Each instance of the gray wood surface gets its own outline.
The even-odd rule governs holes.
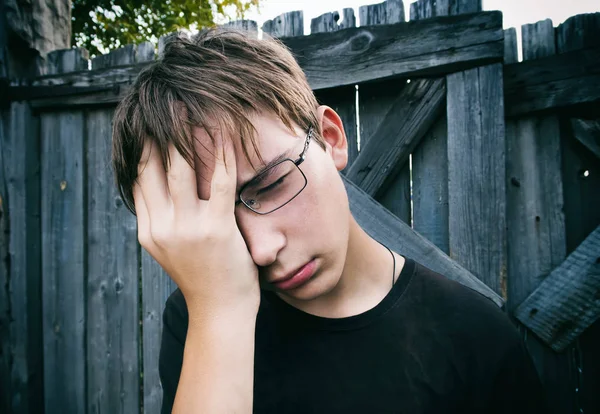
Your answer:
[[[380,3],[365,5],[359,7],[359,18],[360,26],[367,26],[383,24],[393,24],[405,21],[404,5],[402,0],[388,0]]]
[[[600,225],[600,190],[600,165],[596,157],[573,136],[573,132],[568,127],[563,129],[563,177],[565,201],[565,213],[567,232],[567,253],[573,252],[586,237]],[[579,336],[576,346],[576,354],[578,363],[576,367],[578,390],[576,398],[578,405],[577,409],[587,412],[600,412],[600,359],[598,351],[600,347],[600,321],[597,321]],[[561,53],[599,46],[600,12],[591,15],[574,16],[557,28],[557,52]],[[589,105],[590,117],[598,117],[598,105]],[[579,106],[575,116],[579,116],[584,112],[585,107]]]
[[[407,224],[388,211],[342,175],[349,196],[351,212],[360,226],[374,238],[399,253],[413,259],[439,273],[479,292],[487,297],[499,306],[503,306],[503,299],[477,278],[450,258],[433,244],[415,231]]]
[[[571,118],[571,125],[575,138],[581,143],[597,157],[600,158],[600,119],[592,120],[577,118]]]
[[[258,35],[258,26],[255,21],[251,20],[241,19],[243,20],[237,20],[226,23],[221,26],[226,27],[246,31]]]
[[[41,176],[42,244],[42,260],[43,278],[42,301],[43,305],[44,385],[45,412],[59,412],[80,413],[86,411],[85,342],[85,290],[86,268],[85,263],[84,164],[84,116],[82,111],[46,114],[41,115],[42,164]]]
[[[447,142],[447,118],[444,112],[443,116],[439,117],[414,150],[412,156],[413,208],[413,228],[445,252],[449,254],[448,199],[448,165]],[[435,0],[427,0],[411,4],[411,20],[420,20],[435,17],[438,12],[437,7],[439,3]]]
[[[445,114],[437,120],[413,152],[412,161],[413,203],[413,229],[429,240],[445,253],[449,254],[448,168],[447,137],[447,119]]]
[[[504,64],[510,64],[518,62],[518,52],[516,32],[516,28],[509,28],[504,31]]]
[[[329,106],[337,112],[342,120],[348,144],[348,166],[352,164],[356,158],[358,153],[358,142],[356,112],[356,85],[349,85],[343,87],[316,91],[315,95],[320,104]],[[332,12],[326,13],[311,20],[311,33],[322,33],[335,31],[350,27],[354,27],[356,22],[353,9],[344,9],[344,19],[343,26],[338,25],[339,16],[337,12]]]
[[[10,298],[8,289],[0,289],[0,384],[3,384],[0,390],[0,412],[10,412],[12,404],[13,394],[11,377],[12,369],[10,324],[11,315],[10,312]],[[1,111],[0,114],[0,286],[8,287],[10,278],[9,269],[7,261],[9,254],[9,226],[8,207],[6,204],[8,197],[6,182],[6,163],[3,156],[8,138],[5,134],[5,124],[8,124],[8,113]],[[0,34],[2,29],[2,24],[0,21]],[[0,42],[0,47],[2,47],[2,42]]]
[[[378,129],[406,84],[406,79],[395,79],[386,81],[360,85],[358,90],[359,96],[360,142],[362,148],[366,147],[369,139]],[[411,221],[411,208],[410,199],[411,195],[410,168],[409,163],[405,163],[399,170],[395,177],[391,178],[386,190],[377,195],[376,199],[394,215],[410,225]],[[360,26],[369,25],[394,24],[404,21],[404,6],[402,1],[391,0],[381,3],[359,7]]]
[[[507,142],[507,214],[509,288],[508,309],[511,313],[566,256],[566,240],[564,214],[563,187],[561,172],[561,149],[559,120],[555,115],[547,116],[530,116],[507,122],[506,138]],[[534,24],[522,26],[523,52],[524,60],[538,59],[556,54],[554,32],[551,21],[547,20]]]
[[[397,171],[407,162],[411,152],[440,115],[443,108],[445,93],[444,79],[420,79],[412,82],[402,89],[396,100],[375,132],[361,150],[360,154],[348,171],[347,177],[370,195],[375,195],[381,190],[386,180],[394,176]]]
[[[13,410],[26,413],[33,413],[43,410],[43,401],[37,397],[43,390],[42,305],[40,301],[41,293],[41,246],[39,162],[40,158],[39,137],[39,126],[37,118],[33,116],[28,105],[24,103],[14,103],[6,114],[7,125],[3,132],[2,153],[5,180],[2,207],[7,214],[6,230],[7,252],[9,256],[5,258],[8,274],[4,289],[7,296],[5,304],[10,311],[6,327],[9,333],[6,339],[10,339],[6,356],[10,362],[10,375],[5,386],[10,390]]]
[[[271,20],[264,21],[262,28],[263,32],[268,34],[273,37],[277,38],[293,36],[302,36],[304,33],[304,22],[303,11],[292,11],[278,16]]]
[[[506,126],[507,152],[507,215],[508,289],[507,311],[512,317],[515,310],[566,256],[566,240],[563,189],[561,170],[561,143],[559,119],[553,115],[529,115],[519,118],[508,120]],[[552,412],[557,414],[567,412],[576,404],[574,400],[576,384],[571,377],[575,372],[571,362],[575,349],[570,349],[563,354],[556,354],[525,327],[518,323],[524,342],[542,379],[546,393],[547,404]],[[543,58],[555,54],[555,38],[552,23],[547,20],[522,27],[523,55],[524,61]]]
[[[506,297],[506,250],[505,215],[506,205],[505,182],[505,139],[502,64],[495,64],[453,74],[447,77],[449,210],[449,247],[452,258],[476,275],[496,292]]]
[[[42,288],[44,363],[44,412],[86,412],[85,346],[86,318],[85,304],[86,284],[84,179],[85,175],[84,132],[84,113],[80,111],[47,113],[41,115],[41,200],[42,256],[43,281]],[[48,68],[50,73],[77,70],[82,61],[74,49],[63,52],[68,58],[62,57],[58,51],[53,61],[57,66]]]
[[[537,59],[516,64],[508,65],[504,67],[506,112],[506,116],[517,116],[532,112],[559,108],[579,104],[600,102],[600,47],[570,52],[541,59]]]
[[[405,77],[425,75],[430,76],[442,75],[485,63],[502,61],[504,53],[503,44],[502,16],[500,12],[485,12],[462,16],[441,17],[420,22],[399,23],[395,26],[386,25],[352,28],[324,34],[287,38],[283,41],[289,46],[307,75],[312,89],[321,89],[395,77]],[[130,66],[36,78],[34,85],[63,84],[79,86],[123,84],[124,89],[144,65]],[[118,102],[118,97],[114,97],[105,102]],[[454,36],[459,31],[462,36]]]
[[[533,331],[557,352],[564,350],[571,343],[588,327],[600,317],[600,303],[597,299],[600,294],[600,225],[580,245],[560,266],[556,268],[524,302],[516,309],[515,314],[518,319]]]
[[[594,13],[582,14],[571,17],[561,24],[556,29],[556,36],[558,48],[558,53],[564,53],[577,50],[600,47],[600,36],[597,35],[600,31],[600,12]]]
[[[135,218],[124,205],[115,186],[111,165],[112,109],[99,109],[88,112],[86,119],[87,146],[86,150],[87,178],[86,186],[87,196],[87,292],[87,404],[90,412],[133,413],[139,409],[140,369],[138,356],[139,338],[138,269],[139,269],[136,224]]]
[[[87,74],[89,54],[87,50],[82,48],[78,49],[69,49],[59,50],[48,53],[47,58],[47,67],[46,71],[47,75],[60,75],[66,73],[80,71],[86,71]]]

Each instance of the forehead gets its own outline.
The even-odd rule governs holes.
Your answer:
[[[255,140],[258,152],[255,151],[250,137],[246,137],[245,145],[248,152],[248,157],[244,152],[242,143],[240,139],[233,139],[236,162],[237,176],[238,183],[244,182],[254,177],[263,166],[271,160],[290,150],[302,149],[301,142],[303,138],[303,132],[297,127],[294,133],[289,130],[281,120],[273,115],[255,115],[251,119],[256,132]],[[215,147],[207,131],[202,128],[193,128],[192,132],[196,142],[196,152],[197,156],[196,169],[199,188],[199,192],[203,193],[200,187],[204,184],[209,185],[215,163]],[[224,139],[228,140],[235,137],[222,137],[218,131],[212,131],[217,145]]]

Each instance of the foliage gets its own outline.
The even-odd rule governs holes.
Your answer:
[[[209,27],[220,21],[225,21],[229,18],[243,18],[245,13],[253,7],[257,7],[260,0],[99,0],[72,0],[72,44],[81,47],[85,47],[93,56],[127,44],[138,43],[149,40],[156,42],[161,35],[193,26],[198,28]]]

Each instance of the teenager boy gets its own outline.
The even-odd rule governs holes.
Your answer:
[[[161,59],[142,72],[114,116],[114,167],[123,199],[137,215],[139,241],[179,286],[166,303],[159,367],[164,392],[162,413],[501,413],[542,412],[539,380],[517,333],[506,316],[486,298],[381,245],[362,230],[351,215],[347,195],[339,173],[347,164],[347,143],[341,119],[335,111],[317,103],[303,73],[288,50],[276,40],[257,40],[242,33],[211,29],[192,40],[174,39]]]

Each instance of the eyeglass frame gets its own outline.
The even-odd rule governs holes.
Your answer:
[[[310,127],[307,133],[303,149],[298,158],[295,160],[288,158],[283,159],[262,172],[239,189],[240,198],[234,203],[237,207],[240,203],[253,212],[259,215],[266,215],[278,210],[288,204],[293,200],[306,188],[308,181],[303,171],[299,167],[305,160],[310,141],[313,137],[314,128]],[[288,201],[274,209],[267,212],[261,212],[257,211],[248,205],[245,200],[240,197],[246,187],[252,184],[252,182],[270,170],[287,161],[289,161],[293,163],[304,178],[305,182],[301,189],[291,198]]]

